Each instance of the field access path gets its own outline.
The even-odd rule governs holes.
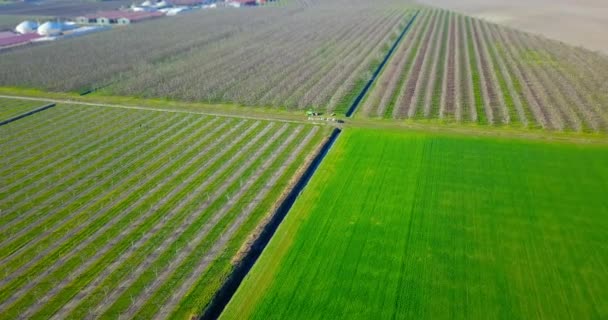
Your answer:
[[[306,119],[302,117],[296,117],[290,114],[266,113],[257,113],[254,111],[246,111],[247,109],[243,108],[243,112],[238,115],[231,113],[224,113],[215,111],[205,110],[197,111],[182,109],[160,108],[138,105],[117,104],[100,102],[96,102],[93,100],[86,101],[66,99],[61,99],[49,97],[36,97],[20,95],[6,95],[0,94],[0,98],[22,100],[37,101],[56,104],[93,106],[115,108],[119,108],[137,110],[146,110],[179,113],[198,114],[203,115],[227,117],[254,120],[279,121],[297,123],[305,123]]]
[[[373,128],[379,130],[428,132],[455,134],[469,136],[489,136],[515,138],[529,140],[543,140],[564,141],[587,144],[608,144],[608,135],[601,133],[584,133],[549,131],[539,128],[510,128],[452,123],[448,124],[435,123],[395,121],[372,118],[357,117],[345,119],[344,123],[328,123],[340,129],[352,127],[359,128]],[[45,97],[36,97],[21,95],[0,94],[0,98],[39,101],[48,103],[93,106],[139,110],[148,110],[175,113],[195,114],[253,120],[276,121],[295,123],[319,124],[319,122],[311,122],[299,113],[286,113],[256,112],[256,108],[242,107],[238,113],[232,112],[221,112],[216,109],[210,110],[203,108],[199,110],[172,108],[162,108],[147,106],[143,103],[136,105],[109,103],[92,100],[85,101],[66,99],[59,99],[51,96]]]

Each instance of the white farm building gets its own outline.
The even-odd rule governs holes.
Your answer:
[[[165,14],[161,12],[149,12],[111,11],[107,11],[105,12],[101,12],[84,16],[77,17],[75,20],[77,24],[88,24],[111,25],[117,24],[120,25],[124,25],[133,23],[154,18],[162,17]]]
[[[16,26],[15,31],[18,33],[22,34],[35,33],[38,28],[38,23],[37,23],[33,21],[24,21],[22,22]]]
[[[64,27],[62,23],[58,22],[48,21],[39,26],[37,30],[37,33],[42,36],[55,36],[60,34],[64,31]]]

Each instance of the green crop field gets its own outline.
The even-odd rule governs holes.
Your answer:
[[[412,319],[608,319],[608,56],[484,19],[409,0],[276,0],[262,5],[236,9],[227,1],[217,1],[217,8],[193,8],[187,13],[113,27],[102,32],[65,25],[50,37],[14,46],[13,32],[0,33],[0,175],[0,320],[13,319]],[[49,0],[1,5],[0,30],[26,17],[57,16],[58,22],[106,8],[117,10],[129,1]],[[173,1],[152,4],[171,15]]]
[[[608,318],[608,218],[608,165],[608,147],[564,143],[376,131],[351,128],[344,132],[223,313],[222,319],[389,319],[393,318],[426,319],[458,318],[463,319],[557,319],[561,318],[598,319]]]
[[[296,174],[328,133],[324,127],[296,123],[216,117],[197,114],[86,106],[60,105],[0,127],[0,268],[0,319],[31,318],[83,319],[87,317],[184,318],[200,313],[240,258],[242,247],[261,222],[265,220]]]
[[[37,101],[33,101],[10,99],[6,99],[0,98],[0,121],[7,120],[23,114],[27,112],[43,106],[45,103]]]

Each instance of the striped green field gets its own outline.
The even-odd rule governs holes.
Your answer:
[[[219,117],[187,113],[59,105],[53,108],[0,127],[0,260],[0,319],[32,318],[79,319],[94,317],[111,318],[189,318],[201,312],[238,260],[245,243],[281,197],[293,178],[328,133],[326,128],[304,124]]]
[[[10,99],[0,98],[0,121],[2,121],[10,119],[35,109],[41,107],[47,103],[37,101],[33,101]]]
[[[341,136],[223,313],[222,319],[536,319],[608,319],[608,222],[608,147],[554,142],[375,131],[349,127]]]

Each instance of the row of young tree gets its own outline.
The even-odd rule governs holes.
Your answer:
[[[181,100],[215,102],[232,102],[240,104],[295,108],[315,107],[332,110],[344,108],[351,94],[369,74],[374,65],[381,59],[414,12],[396,0],[382,0],[378,2],[337,0],[332,2],[299,1],[281,6],[236,10],[220,9],[213,11],[194,13],[186,16],[156,20],[85,37],[32,47],[27,47],[3,54],[0,63],[0,85],[32,86],[61,91],[84,91],[92,88],[101,89],[112,94],[146,97],[162,97]]]
[[[598,54],[473,18],[467,17],[444,10],[424,10],[413,29],[404,40],[378,80],[376,85],[363,104],[362,113],[368,116],[400,118],[431,118],[488,124],[507,124],[563,130],[586,131],[600,131],[608,128],[608,93],[605,87],[608,82],[608,60]]]
[[[205,116],[196,114],[60,105],[47,115],[37,114],[0,129],[0,145],[7,155],[0,176],[5,183],[0,188],[0,217],[3,221],[0,231],[0,319],[25,318],[70,318],[111,317],[176,319],[200,312],[230,270],[230,264],[251,234],[266,217],[294,175],[326,135],[321,127],[298,124]]]

